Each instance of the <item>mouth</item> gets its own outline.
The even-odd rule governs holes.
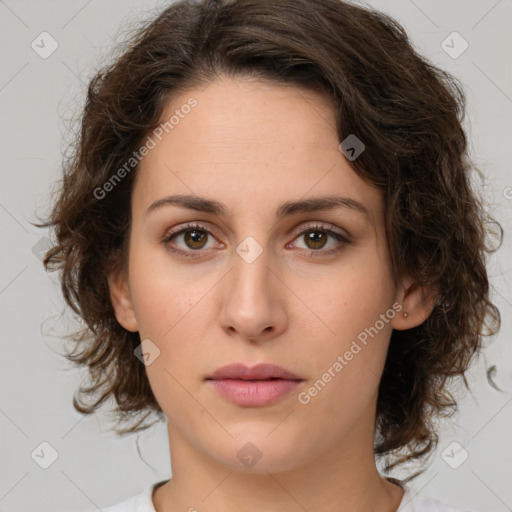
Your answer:
[[[207,381],[214,390],[222,397],[229,402],[242,407],[261,407],[273,404],[292,392],[303,380],[292,380],[277,378],[272,378],[261,380],[248,380],[227,378],[229,379],[207,379]]]
[[[222,367],[218,369],[212,374],[207,377],[207,380],[213,380],[232,379],[250,381],[256,381],[277,379],[286,380],[303,380],[303,379],[291,371],[274,364],[264,363],[252,367],[248,367],[240,363],[234,363]]]
[[[270,405],[280,400],[291,393],[304,380],[294,373],[279,366],[271,364],[261,364],[251,367],[238,363],[234,363],[220,368],[204,380],[223,398],[229,402],[242,407],[261,407]]]

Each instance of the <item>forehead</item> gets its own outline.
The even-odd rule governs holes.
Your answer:
[[[290,160],[303,159],[314,153],[337,150],[337,138],[333,108],[326,97],[286,84],[276,84],[248,78],[223,78],[216,80],[205,87],[181,93],[170,99],[161,119],[162,123],[172,118],[174,125],[165,139],[169,144],[190,156],[197,156],[197,148],[226,157],[225,152],[231,152],[234,160],[237,156],[242,162],[250,159],[256,162],[279,154]],[[188,113],[184,113],[191,98],[197,103]]]
[[[342,194],[365,204],[369,210],[381,210],[381,194],[356,174],[340,151],[333,107],[329,100],[320,94],[285,84],[276,84],[241,78],[233,79],[221,78],[204,87],[182,92],[171,99],[162,115],[159,136],[151,135],[156,144],[143,159],[138,170],[134,198],[139,208],[145,208],[156,199],[167,194],[183,193],[214,197],[227,204],[242,203],[246,209],[255,203],[268,205],[274,198],[276,204],[310,195]]]

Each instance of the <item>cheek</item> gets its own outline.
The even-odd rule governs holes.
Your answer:
[[[159,262],[158,254],[153,258],[150,266],[143,254],[134,254],[130,269],[130,278],[133,303],[141,340],[150,339],[158,349],[158,357],[146,369],[150,384],[158,401],[167,413],[177,407],[174,397],[186,402],[191,398],[184,390],[183,385],[193,394],[197,392],[201,382],[197,375],[204,373],[204,356],[213,350],[207,327],[212,325],[216,318],[211,303],[211,291],[220,277],[210,272],[200,276],[194,275],[183,266],[171,265],[168,260]]]
[[[343,370],[336,372],[337,378],[328,387],[334,389],[343,383],[344,393],[350,389],[348,396],[357,396],[359,386],[367,387],[370,393],[376,385],[386,357],[389,338],[392,330],[391,321],[395,314],[392,307],[393,297],[393,288],[386,262],[376,251],[367,251],[371,256],[361,256],[326,273],[324,277],[317,279],[314,287],[304,281],[301,290],[297,290],[299,295],[308,298],[304,301],[311,311],[299,306],[304,316],[296,317],[296,321],[302,326],[304,350],[316,373],[315,377],[319,378],[336,363],[338,356],[342,356]]]
[[[305,407],[313,417],[328,418],[333,430],[349,432],[351,424],[367,411],[372,410],[386,358],[391,331],[391,321],[395,313],[385,295],[381,295],[370,287],[363,289],[355,278],[341,291],[331,291],[330,302],[326,300],[322,318],[334,334],[319,326],[326,335],[320,336],[312,330],[304,347],[304,356],[308,361],[312,370],[309,385],[302,396],[301,404],[307,403]],[[321,429],[319,425],[312,429]]]
[[[362,330],[374,324],[377,319],[391,307],[394,294],[389,270],[384,260],[375,252],[369,256],[365,254],[359,254],[352,259],[343,261],[338,265],[332,267],[323,274],[301,280],[300,288],[296,288],[299,296],[305,298],[304,302],[318,319],[318,325],[323,324],[325,328],[325,333],[342,340],[346,340],[354,337]]]
[[[141,337],[152,338],[162,341],[187,322],[190,315],[197,315],[196,310],[202,299],[214,283],[213,277],[207,273],[202,276],[195,275],[188,266],[173,264],[163,250],[146,247],[146,250],[133,250],[130,259],[130,278],[132,302],[139,327]]]

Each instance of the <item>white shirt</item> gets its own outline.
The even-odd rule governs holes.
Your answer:
[[[419,496],[411,487],[404,485],[404,495],[396,512],[472,512],[469,510],[451,506],[434,499]],[[141,493],[116,504],[103,509],[103,512],[156,512],[152,502],[152,496],[154,488],[158,483],[149,486]]]

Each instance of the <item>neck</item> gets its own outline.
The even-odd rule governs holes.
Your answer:
[[[347,512],[395,512],[398,508],[403,495],[401,488],[383,478],[376,468],[372,443],[363,443],[352,440],[340,441],[337,446],[331,446],[327,452],[319,455],[316,459],[287,471],[244,472],[226,466],[200,452],[180,436],[180,432],[169,427],[169,438],[172,442],[171,447],[173,475],[172,479],[157,489],[152,497],[156,512],[171,512],[187,510],[221,511],[226,512],[244,511],[277,510],[281,512],[294,512],[306,510],[314,510],[320,512],[342,511]]]

